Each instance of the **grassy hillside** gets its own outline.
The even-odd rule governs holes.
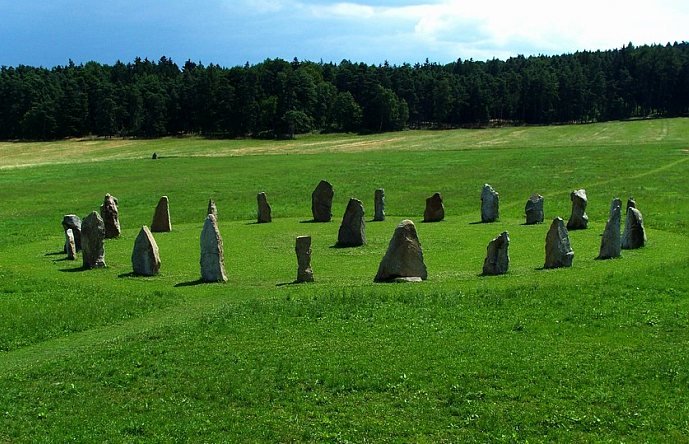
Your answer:
[[[478,441],[678,441],[689,435],[689,359],[689,254],[686,249],[689,183],[689,119],[674,119],[574,126],[398,133],[363,137],[350,135],[307,136],[291,141],[211,141],[189,138],[144,141],[92,140],[45,143],[0,143],[0,442],[121,441]],[[123,235],[106,243],[107,269],[84,271],[61,255],[63,213],[85,215],[98,208],[106,192],[118,196]],[[572,269],[542,270],[545,233],[549,225],[523,226],[525,200],[535,191],[545,196],[546,220],[569,216],[571,189],[587,189],[590,229],[570,233],[575,256]],[[396,224],[405,217],[416,221],[429,273],[429,281],[411,285],[373,284],[372,280]],[[611,198],[634,196],[645,219],[650,243],[615,260],[595,261]],[[174,232],[155,234],[163,262],[159,277],[131,277],[130,251],[141,224],[150,224],[155,205],[162,194],[169,196]],[[209,197],[217,201],[229,283],[199,285],[199,237]],[[332,248],[348,197],[361,198],[371,219],[374,189],[386,188],[386,222],[367,222],[367,246],[350,249]],[[487,243],[505,229],[510,232],[511,272],[499,277],[479,276]],[[321,178],[335,185],[334,222],[310,224],[310,193]],[[296,273],[294,238],[303,234],[312,234],[315,284],[291,285]],[[500,193],[500,222],[479,225],[480,189],[488,182]],[[445,197],[446,221],[421,224],[425,199],[437,190]],[[273,208],[274,223],[255,225],[256,192],[265,191]]]

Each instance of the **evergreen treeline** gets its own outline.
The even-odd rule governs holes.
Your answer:
[[[211,137],[279,137],[309,131],[381,132],[405,128],[475,126],[497,122],[536,124],[598,121],[654,116],[689,115],[689,42],[673,44],[635,47],[631,44],[620,49],[553,56],[518,57],[486,61],[460,60],[443,66],[435,63],[372,66],[343,60],[340,64],[271,60],[252,66],[226,68],[213,64],[206,66],[187,61],[182,68],[164,56],[156,63],[139,57],[132,63],[68,65],[49,69],[24,66],[0,68],[0,139],[50,139],[85,135],[153,137],[180,134],[199,134]]]

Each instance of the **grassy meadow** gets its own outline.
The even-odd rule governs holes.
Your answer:
[[[312,134],[288,141],[220,140],[173,138],[158,140],[74,140],[46,143],[0,143],[0,442],[592,442],[686,442],[689,438],[689,224],[689,118],[563,126],[444,131],[410,131],[369,136]],[[99,207],[106,192],[118,197],[122,237],[105,242],[106,269],[81,271],[81,260],[65,261],[61,220],[64,213],[85,216]],[[396,225],[406,217],[416,223],[430,278],[416,284],[373,284],[373,278]],[[608,261],[595,260],[612,198],[635,197],[648,233],[648,246]],[[545,234],[553,217],[569,218],[570,191],[585,187],[588,197],[589,229],[569,233],[575,256],[572,269],[543,270]],[[131,250],[141,225],[149,224],[160,195],[169,196],[173,232],[154,233],[163,261],[157,277],[131,276]],[[209,197],[216,201],[229,281],[224,284],[199,284],[199,239]],[[363,200],[367,214],[367,245],[357,248],[333,248],[349,196]],[[509,274],[495,277],[480,276],[487,243],[506,229],[511,236]],[[310,193],[321,178],[334,185],[333,223],[310,223]],[[311,234],[315,283],[296,285],[295,236]],[[500,221],[488,225],[480,222],[480,190],[488,182],[500,193]],[[535,191],[545,197],[546,224],[523,226],[525,201]],[[443,196],[447,217],[440,223],[422,223],[425,198],[438,190]],[[256,193],[265,190],[273,212],[272,224],[255,224]],[[386,222],[372,222],[374,189],[386,191]]]

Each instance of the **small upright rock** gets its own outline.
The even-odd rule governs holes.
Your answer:
[[[151,158],[154,160],[156,160],[158,157],[157,153],[155,152],[154,151]]]
[[[422,250],[414,223],[410,220],[403,220],[396,228],[385,254],[380,263],[378,271],[374,279],[375,282],[392,282],[398,280],[410,281],[427,280],[427,270],[424,262]]]
[[[426,199],[426,205],[424,213],[424,222],[436,222],[444,220],[444,206],[442,197],[440,193],[436,192],[430,197]]]
[[[100,208],[100,214],[105,226],[105,238],[108,239],[120,237],[120,228],[118,207],[117,206],[118,202],[117,198],[106,193],[103,203]]]
[[[257,195],[257,204],[258,208],[257,215],[257,223],[270,223],[272,220],[271,212],[271,208],[267,200],[265,192],[259,192]]]
[[[620,232],[621,226],[621,200],[618,198],[614,198],[611,204],[610,217],[606,224],[604,232],[601,239],[601,244],[598,259],[607,259],[620,257],[621,253],[621,236]]]
[[[200,257],[201,275],[202,282],[223,282],[227,281],[224,265],[224,258],[223,241],[219,231],[215,216],[209,214],[206,219],[203,227],[200,239],[201,259]]]
[[[328,182],[322,179],[312,193],[312,213],[314,222],[330,222],[332,218],[332,204],[334,193],[332,185]]]
[[[75,246],[77,252],[81,251],[81,229],[82,223],[81,218],[73,214],[63,216],[62,224],[64,232],[71,228],[73,234]],[[67,254],[67,246],[66,244],[64,250]]]
[[[481,195],[481,222],[486,223],[494,222],[499,219],[499,193],[494,190],[489,184],[484,184]]]
[[[374,195],[374,216],[373,221],[385,221],[385,194],[384,189],[376,189]]]
[[[533,194],[527,201],[525,206],[526,222],[524,222],[528,225],[537,224],[543,223],[544,219],[544,198],[539,194]]]
[[[621,241],[621,249],[635,249],[644,247],[647,240],[641,212],[636,208],[632,207],[628,207],[627,212],[625,226]]]
[[[629,197],[627,201],[626,208],[626,212],[628,212],[628,209],[631,208],[637,208],[636,202],[635,201],[633,197]]]
[[[490,242],[487,248],[487,252],[483,267],[483,275],[498,275],[507,273],[509,266],[509,254],[508,249],[510,240],[508,232],[506,230]]]
[[[76,249],[74,237],[72,229],[67,229],[65,232],[66,241],[65,239],[65,247],[67,256],[67,260],[76,260]]]
[[[339,229],[338,236],[337,246],[342,247],[354,247],[364,245],[366,241],[363,203],[357,199],[351,198],[349,201]]]
[[[143,225],[135,241],[131,257],[133,272],[138,275],[147,276],[153,276],[158,274],[161,264],[158,246],[151,232],[148,227]]]
[[[169,200],[167,196],[162,196],[159,201],[155,209],[153,218],[150,229],[151,232],[172,232],[169,208]]]
[[[567,223],[567,229],[570,230],[586,229],[588,224],[588,217],[586,214],[587,198],[585,189],[580,189],[571,192],[570,197],[572,204],[572,210],[570,218]]]
[[[571,248],[567,229],[562,218],[556,217],[552,222],[546,237],[545,254],[545,261],[544,268],[548,269],[550,268],[571,267],[574,255],[572,248]]]
[[[211,214],[215,216],[216,220],[218,219],[218,213],[216,204],[213,199],[209,199],[207,210],[207,215]]]
[[[82,223],[82,251],[83,267],[88,269],[95,268],[101,268],[106,266],[104,259],[104,251],[105,225],[103,220],[96,211],[94,211],[84,219]]]
[[[313,272],[311,266],[311,236],[300,236],[296,238],[295,247],[295,251],[297,258],[298,267],[297,274],[296,283],[309,282],[314,282]]]

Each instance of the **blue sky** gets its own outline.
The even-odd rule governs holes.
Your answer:
[[[165,55],[181,65],[187,60],[231,66],[257,63],[269,58],[338,62],[344,59],[372,64],[388,61],[392,64],[423,62],[427,58],[432,62],[447,63],[459,58],[483,60],[497,58],[503,59],[520,54],[560,54],[574,51],[618,48],[630,41],[637,45],[689,40],[689,5],[688,1],[516,0],[390,0],[381,1],[353,0],[348,2],[312,0],[0,0],[0,65],[13,66],[21,64],[49,67],[66,64],[70,58],[78,64],[93,60],[103,63],[128,62],[138,56],[156,60]]]

